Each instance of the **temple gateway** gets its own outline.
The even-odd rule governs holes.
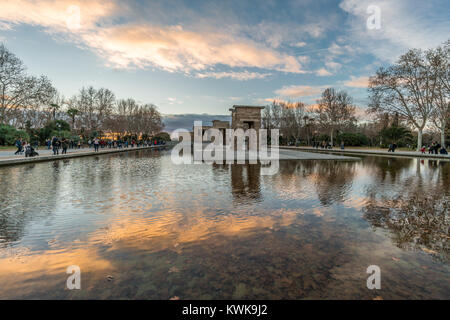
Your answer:
[[[261,110],[265,108],[264,106],[251,106],[235,105],[229,109],[231,112],[231,128],[236,129],[240,128],[245,130],[250,129],[255,129],[257,132],[261,127]]]
[[[224,139],[224,143],[225,145],[226,129],[243,129],[244,131],[248,129],[254,129],[258,132],[261,127],[261,110],[266,107],[262,106],[232,105],[234,106],[228,110],[231,111],[231,126],[229,121],[213,120],[211,126],[202,126],[202,136],[209,129],[213,128],[221,131]]]

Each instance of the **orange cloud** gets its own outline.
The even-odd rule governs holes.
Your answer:
[[[333,74],[324,68],[322,68],[318,70],[317,69],[316,74],[319,76],[329,76]]]
[[[296,73],[303,73],[301,64],[302,58],[289,55],[277,51],[263,44],[245,38],[222,32],[185,30],[180,26],[157,26],[146,23],[134,23],[112,24],[120,18],[124,18],[129,12],[117,3],[98,1],[64,0],[60,1],[52,0],[31,1],[23,0],[3,1],[0,13],[0,22],[11,24],[17,24],[22,23],[42,26],[51,32],[65,33],[69,35],[68,39],[86,46],[94,51],[106,61],[111,66],[124,68],[135,67],[142,68],[153,66],[172,72],[183,72],[190,73],[209,69],[217,65],[224,65],[234,68],[250,67]],[[239,74],[233,73],[228,75],[215,73],[215,77],[229,77],[242,80],[263,77],[256,73]]]
[[[198,73],[196,76],[199,78],[214,78],[218,79],[225,78],[229,78],[237,80],[241,80],[260,79],[267,78],[265,77],[272,75],[269,73],[262,73],[243,71],[245,72],[212,72]]]
[[[182,71],[186,72],[203,70],[214,65],[222,64],[231,67],[253,67],[297,73],[302,73],[301,65],[296,58],[283,54],[254,42],[224,34],[209,32],[202,33],[185,30],[180,26],[159,27],[148,25],[121,25],[102,29],[97,32],[83,35],[84,42],[96,50],[103,56],[107,57],[110,63],[122,67],[128,67],[132,65],[139,67],[143,67],[151,65],[156,66],[168,71]]]
[[[345,82],[344,84],[349,87],[363,88],[367,88],[369,83],[369,77],[361,76],[363,77],[357,77],[351,76],[351,79]]]
[[[52,31],[70,31],[71,24],[78,22],[80,29],[85,30],[94,27],[95,23],[101,19],[109,16],[116,12],[118,8],[115,3],[96,0],[43,0],[39,1],[19,0],[1,0],[0,20],[3,20],[3,24],[17,24],[24,23],[32,25],[37,25],[49,28]]]
[[[322,90],[322,88],[320,87],[315,87],[299,85],[297,86],[286,86],[280,89],[275,91],[275,93],[281,96],[286,97],[297,98],[302,97],[311,96],[319,94]]]

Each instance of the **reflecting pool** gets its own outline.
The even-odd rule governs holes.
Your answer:
[[[0,168],[0,299],[325,299],[450,299],[449,230],[450,182],[450,162],[382,157],[365,157],[360,161],[308,160],[281,160],[279,173],[272,176],[261,175],[259,164],[207,165],[172,165],[169,151],[146,150],[140,151]],[[67,266],[78,265],[81,271],[81,290],[70,290],[66,288]],[[370,264],[381,268],[381,290],[369,290],[366,285]]]

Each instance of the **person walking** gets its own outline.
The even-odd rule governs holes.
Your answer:
[[[64,138],[62,141],[62,154],[67,154],[67,149],[69,144],[67,140]]]
[[[397,144],[395,143],[393,143],[392,146],[392,152],[395,152],[396,147],[397,149]]]
[[[21,139],[17,139],[15,142],[15,146],[17,147],[17,151],[13,154],[15,155],[20,154],[22,151],[22,141]]]
[[[53,155],[59,155],[59,148],[60,142],[57,137],[53,137],[51,141],[52,148],[53,152]]]
[[[441,147],[440,143],[436,142],[435,151],[436,156],[438,154],[440,149],[441,149]]]
[[[99,140],[98,138],[94,138],[93,145],[94,143],[94,151],[97,152],[99,151]]]

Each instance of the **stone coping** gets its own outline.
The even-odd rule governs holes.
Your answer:
[[[99,152],[91,151],[77,151],[62,155],[46,155],[31,157],[12,158],[0,159],[0,167],[5,166],[23,164],[41,162],[48,161],[61,160],[89,156],[111,154],[125,152],[129,152],[150,149],[155,149],[171,147],[171,145],[154,145],[156,146],[138,147],[131,147],[118,149],[114,149],[104,148],[105,150],[99,149]]]
[[[329,153],[335,153],[359,155],[365,155],[395,157],[402,157],[431,159],[442,160],[450,161],[450,155],[434,154],[427,154],[429,153],[422,154],[421,152],[411,151],[402,151],[390,152],[379,150],[375,150],[353,149],[349,148],[344,150],[335,148],[331,149],[318,149],[310,147],[300,147],[284,146],[280,146],[280,148],[287,149],[293,149],[297,150],[314,152]]]

